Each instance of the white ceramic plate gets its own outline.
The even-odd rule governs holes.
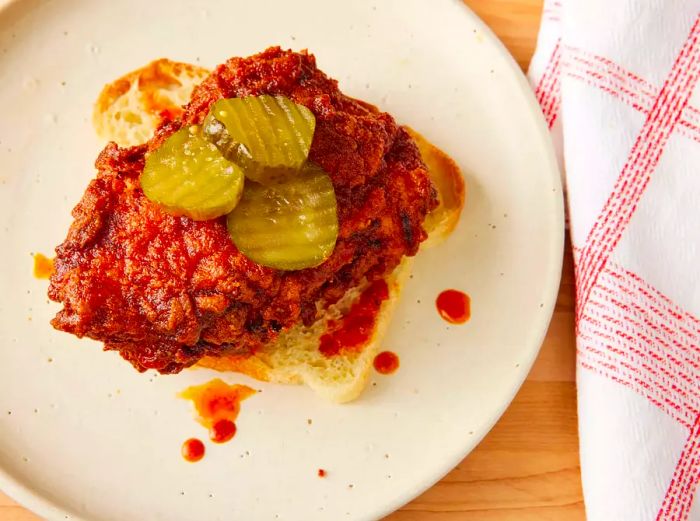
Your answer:
[[[457,0],[266,1],[190,0],[18,0],[0,10],[0,243],[0,488],[49,519],[142,520],[256,520],[373,519],[395,509],[434,483],[471,451],[509,404],[536,356],[551,315],[559,281],[563,239],[562,192],[549,139],[528,85],[509,55],[486,27]],[[94,172],[92,165],[100,146],[90,126],[92,103],[104,83],[161,55],[212,67],[232,55],[248,55],[274,44],[313,51],[321,68],[339,81],[344,92],[374,103],[426,135],[453,156],[465,171],[469,201],[458,229],[444,245],[420,254],[384,346],[400,353],[402,369],[393,377],[377,376],[359,401],[342,407],[323,403],[305,388],[251,384],[265,391],[243,403],[237,437],[227,445],[208,447],[207,457],[198,464],[186,464],[179,454],[183,439],[207,434],[193,421],[190,404],[174,397],[184,387],[209,380],[214,374],[199,369],[168,377],[137,373],[114,353],[102,353],[99,344],[54,331],[47,323],[58,307],[46,301],[46,282],[33,279],[31,251],[49,253],[65,237],[72,209]],[[465,289],[473,299],[473,319],[465,326],[449,326],[435,313],[434,298],[445,288]],[[228,374],[227,381],[252,383],[244,377]],[[327,479],[317,478],[317,468],[328,469]]]

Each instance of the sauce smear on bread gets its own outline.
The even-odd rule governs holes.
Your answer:
[[[329,322],[328,330],[320,339],[319,351],[327,357],[338,355],[345,350],[361,350],[371,338],[375,330],[378,314],[382,304],[389,296],[388,284],[382,279],[378,279],[365,289],[358,300],[341,320]]]

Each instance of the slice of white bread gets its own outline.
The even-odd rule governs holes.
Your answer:
[[[373,331],[366,343],[357,349],[345,350],[335,356],[326,356],[319,349],[320,339],[328,330],[330,322],[342,320],[367,286],[366,281],[351,290],[337,303],[328,307],[323,317],[311,326],[298,325],[281,333],[276,340],[266,345],[251,356],[204,357],[198,366],[222,371],[243,373],[260,380],[283,384],[306,384],[322,397],[336,403],[348,402],[357,398],[365,387],[370,374],[374,358],[379,351],[404,282],[409,277],[412,258],[404,258],[403,262],[385,279],[390,296],[380,306]],[[206,76],[207,71],[191,65],[160,59],[105,86],[95,106],[94,120],[95,128],[100,136],[124,146],[145,142],[159,124],[161,110],[166,110],[177,116],[173,103],[186,104],[193,87]],[[464,203],[465,191],[463,178],[456,164],[445,154],[412,129],[406,128],[417,144],[438,194],[439,206],[426,218],[425,226],[429,236],[423,246],[437,244],[455,228]],[[154,81],[150,78],[165,76],[171,79]]]
[[[389,297],[381,305],[377,314],[375,326],[368,341],[355,349],[342,351],[338,355],[326,356],[319,349],[320,339],[328,330],[329,323],[341,320],[367,287],[366,282],[348,291],[340,301],[328,307],[322,318],[309,327],[299,324],[280,334],[276,340],[265,345],[252,356],[244,357],[206,357],[199,362],[200,366],[222,371],[232,371],[244,373],[260,380],[284,384],[306,384],[320,396],[336,403],[348,402],[358,397],[366,385],[375,356],[378,352],[400,294],[404,282],[410,273],[412,258],[407,258],[385,279],[389,292]]]
[[[198,84],[209,74],[208,70],[191,64],[176,62],[163,58],[154,61],[115,80],[104,87],[95,103],[93,115],[93,123],[98,135],[104,139],[114,141],[123,146],[132,146],[144,143],[148,140],[164,115],[174,118],[182,113],[182,106],[188,102],[194,86]]]

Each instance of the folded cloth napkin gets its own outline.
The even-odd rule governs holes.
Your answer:
[[[587,518],[592,521],[672,521],[700,520],[700,242],[700,0],[547,0],[537,49],[529,74],[559,153],[565,175],[576,276],[577,379],[581,465]]]

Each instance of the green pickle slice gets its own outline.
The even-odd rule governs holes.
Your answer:
[[[203,134],[219,148],[226,158],[239,164],[244,170],[247,177],[255,181],[268,182],[264,177],[269,168],[299,169],[305,164],[313,138],[315,129],[315,117],[309,109],[282,96],[261,95],[239,98],[221,99],[214,103],[203,125]]]
[[[147,157],[144,169],[140,177],[141,186],[147,198],[161,205],[169,212],[176,215],[184,215],[196,220],[206,220],[216,218],[231,212],[241,198],[245,177],[241,168],[224,157],[217,147],[199,134],[199,129],[195,127],[181,129],[168,138],[162,145]]]
[[[227,219],[228,230],[236,246],[245,256],[262,265],[282,270],[296,270],[318,266],[333,253],[338,234],[337,204],[334,190],[330,177],[319,166],[309,163],[295,175],[283,178],[277,182],[265,185],[254,182],[247,183],[241,200]]]

